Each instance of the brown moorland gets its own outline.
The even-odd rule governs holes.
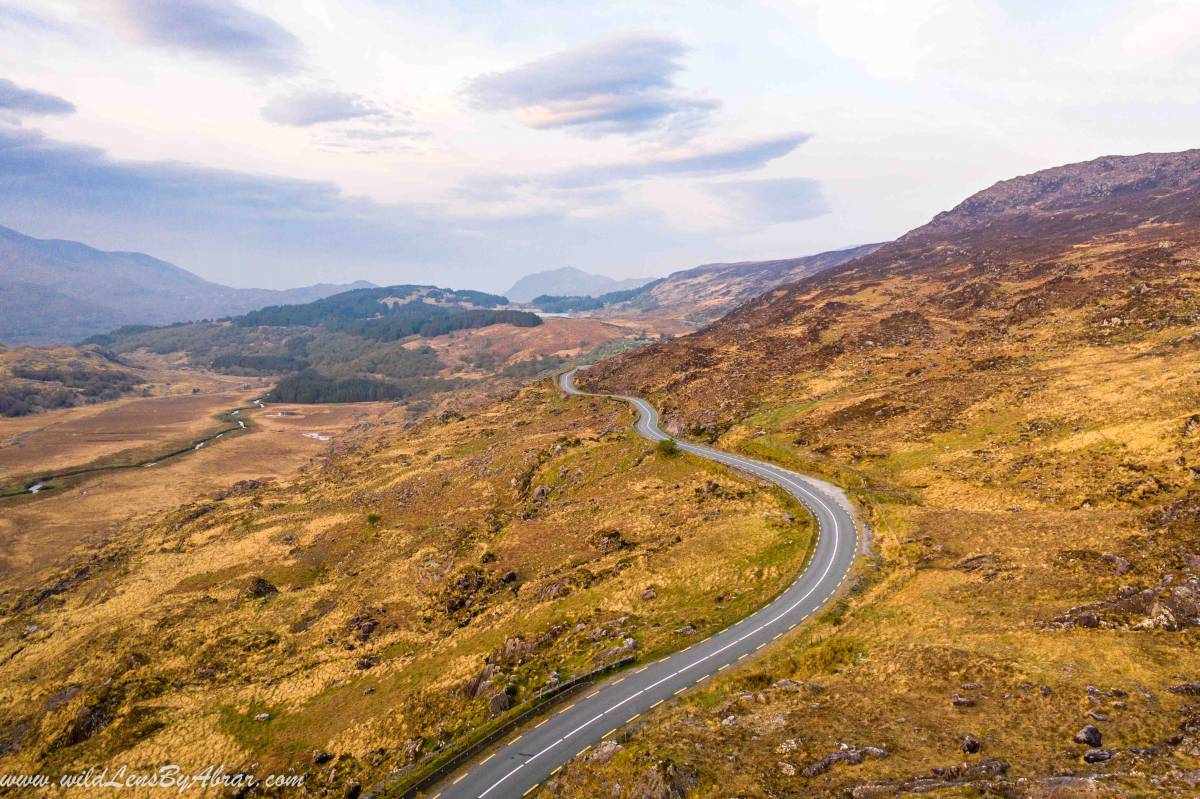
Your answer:
[[[675,430],[830,477],[850,488],[873,522],[880,557],[862,564],[854,592],[811,626],[677,704],[662,707],[612,744],[569,765],[539,793],[556,796],[1023,796],[1194,796],[1200,783],[1200,272],[1200,150],[1181,153],[1105,158],[1001,182],[871,255],[770,293],[697,333],[607,360],[587,373],[592,389],[639,393],[657,401]]]

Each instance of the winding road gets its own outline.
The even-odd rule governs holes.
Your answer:
[[[717,672],[747,658],[799,624],[830,600],[845,580],[858,550],[858,533],[849,501],[836,486],[776,466],[689,442],[677,441],[678,448],[777,484],[809,509],[817,523],[817,539],[809,564],[796,581],[769,604],[739,622],[683,650],[652,663],[617,674],[506,743],[481,760],[468,765],[428,793],[439,799],[515,799],[526,795],[557,771],[563,763],[636,718]],[[660,429],[657,409],[641,398],[614,396],[633,405],[638,414],[635,430],[648,440],[657,441],[671,438]],[[566,394],[594,396],[575,389],[572,370],[559,376],[560,387]]]

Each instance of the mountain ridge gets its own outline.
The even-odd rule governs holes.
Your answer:
[[[661,312],[668,311],[701,324],[713,321],[738,305],[779,286],[873,253],[883,245],[878,242],[797,257],[759,261],[722,262],[706,264],[672,273],[652,288],[632,301],[628,305]]]
[[[284,290],[233,288],[205,280],[192,272],[144,253],[128,251],[105,251],[68,239],[38,239],[0,225],[0,341],[10,344],[69,343],[128,324],[163,324],[244,313],[266,305],[301,303],[371,284],[360,281],[347,285],[323,284]]]

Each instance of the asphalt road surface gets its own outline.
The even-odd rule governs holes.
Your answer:
[[[679,449],[729,466],[779,485],[809,509],[818,524],[817,541],[809,565],[796,581],[772,602],[741,621],[688,648],[647,665],[632,668],[607,679],[481,759],[466,766],[428,794],[439,799],[519,799],[552,775],[563,763],[636,718],[715,673],[749,657],[809,617],[835,594],[848,574],[858,548],[858,533],[848,501],[838,488],[781,467],[679,440]],[[656,441],[671,438],[659,429],[657,409],[638,397],[616,397],[632,404],[639,414],[635,429],[645,438]],[[574,369],[559,377],[563,392],[574,395],[584,394],[573,386]]]

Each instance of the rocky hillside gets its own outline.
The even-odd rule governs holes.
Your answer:
[[[546,790],[554,796],[607,795],[613,786],[655,779],[731,795],[884,796],[941,790],[943,795],[1082,796],[1191,796],[1200,782],[1200,657],[1200,370],[1200,151],[1098,159],[1001,182],[874,253],[768,293],[702,331],[611,359],[588,373],[592,387],[651,395],[660,403],[674,430],[832,477],[850,487],[874,524],[878,557],[865,561],[849,593],[829,612],[754,665],[732,671],[688,702],[660,711],[597,758],[569,766]]]
[[[881,245],[869,244],[858,247],[796,258],[766,261],[707,264],[673,273],[627,302],[605,309],[608,315],[629,316],[681,321],[692,327],[700,326],[716,319],[741,304],[778,286],[792,282],[873,252]]]
[[[141,253],[101,251],[73,241],[35,239],[0,226],[0,341],[9,344],[69,343],[128,324],[160,324],[233,315],[269,305],[308,302],[367,284],[338,285],[322,284],[289,290],[239,289],[212,283],[176,266]]]

